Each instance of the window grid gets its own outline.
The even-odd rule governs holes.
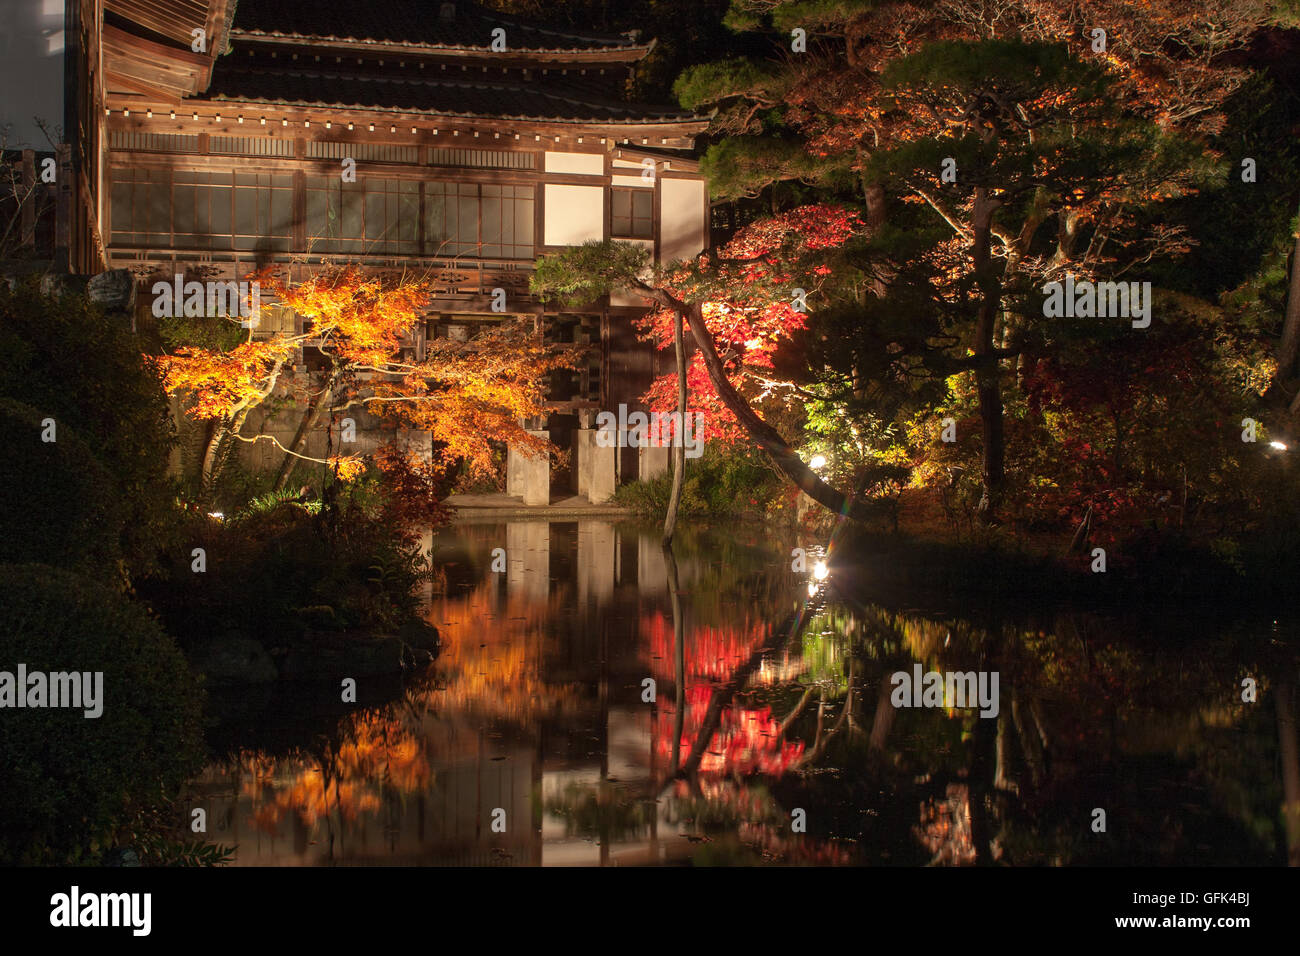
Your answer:
[[[611,187],[611,238],[653,238],[653,190],[648,188],[626,187]]]
[[[348,184],[335,177],[306,176],[303,180],[307,250],[324,253],[386,254],[530,260],[534,257],[535,190],[532,185],[447,182],[364,177]],[[229,173],[132,167],[111,169],[111,243],[120,246],[249,251],[290,251],[294,246],[294,180],[291,174],[252,172]]]

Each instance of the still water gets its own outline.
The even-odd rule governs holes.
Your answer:
[[[1284,803],[1300,808],[1300,776],[1293,709],[1296,657],[1288,629],[1269,620],[1213,621],[1168,613],[1113,613],[1045,608],[953,608],[921,587],[903,598],[874,592],[870,566],[828,562],[814,543],[736,527],[682,533],[670,559],[659,546],[657,529],[602,520],[455,525],[433,537],[433,560],[446,572],[427,614],[444,639],[441,655],[427,673],[402,680],[359,680],[357,705],[340,704],[338,685],[264,688],[214,697],[209,743],[217,757],[194,784],[194,805],[207,808],[208,840],[236,846],[235,865],[873,865],[1284,864],[1300,861],[1300,830],[1288,831]],[[931,671],[950,681],[929,694],[899,685]],[[795,546],[809,549],[802,570],[792,570]],[[492,571],[496,548],[505,549],[504,570]]]

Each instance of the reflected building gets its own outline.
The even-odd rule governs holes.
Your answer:
[[[1146,629],[1123,632],[1119,622],[1065,614],[1013,623],[943,612],[899,611],[835,599],[812,606],[794,600],[806,589],[778,547],[737,546],[734,537],[679,540],[680,613],[675,621],[656,529],[588,520],[464,525],[434,533],[431,544],[448,580],[428,612],[445,643],[428,676],[359,710],[339,707],[307,721],[295,707],[296,732],[276,735],[272,713],[248,722],[258,730],[196,782],[194,805],[208,810],[208,840],[239,844],[238,864],[602,865],[701,862],[921,865],[1220,862],[1277,863],[1294,851],[1285,810],[1295,802],[1294,653],[1279,642],[1257,669],[1279,687],[1277,711],[1222,696],[1243,665],[1231,642],[1183,643],[1175,656],[1157,646]],[[895,709],[889,675],[916,664],[939,671],[989,666],[1002,673],[1003,705],[995,719],[955,706]],[[1114,834],[1091,834],[1091,810],[1105,805]],[[494,548],[523,551],[500,572],[491,570]],[[792,808],[805,808],[812,823],[806,833],[791,829]]]

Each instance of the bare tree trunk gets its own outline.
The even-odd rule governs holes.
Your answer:
[[[676,776],[680,768],[680,748],[684,727],[685,691],[685,678],[684,621],[680,598],[678,572],[674,554],[670,544],[665,541],[663,545],[674,628],[675,696],[674,733],[671,751],[670,779]]]
[[[893,671],[886,670],[883,674],[877,697],[875,712],[869,736],[869,749],[884,752],[897,711],[891,700],[892,685],[891,678]]]
[[[277,384],[284,365],[284,359],[278,359],[267,376],[268,384],[252,398],[245,401],[233,414],[219,419],[204,454],[200,478],[200,497],[206,500],[229,456],[233,443],[238,437],[248,414],[271,394]]]
[[[1296,684],[1294,677],[1295,663],[1290,661],[1283,664],[1283,677],[1276,684],[1275,702],[1282,770],[1283,796],[1283,814],[1288,852],[1288,866],[1300,867],[1300,747],[1297,743],[1297,728],[1295,706]]]
[[[245,408],[238,412],[231,418],[224,418],[218,421],[204,454],[201,476],[200,499],[205,502],[209,499],[219,478],[233,451],[234,445],[251,409]]]
[[[982,495],[978,508],[981,518],[987,522],[993,519],[1000,501],[1004,475],[1004,433],[1003,410],[994,336],[996,319],[1001,302],[1001,285],[995,273],[990,251],[992,218],[1001,202],[989,197],[985,188],[976,189],[973,223],[974,230],[973,261],[977,281],[984,294],[978,315],[973,352],[982,361],[975,370],[983,442]]]
[[[272,490],[278,492],[286,487],[300,460],[297,456],[302,453],[311,432],[317,428],[325,412],[331,406],[337,373],[331,373],[327,379],[323,391],[314,398],[308,410],[306,411],[275,480]]]
[[[679,416],[678,429],[672,449],[673,457],[673,479],[671,493],[664,525],[663,544],[666,549],[672,542],[679,508],[684,474],[686,417],[687,413],[687,379],[684,346],[684,335],[682,314],[675,311],[675,351],[678,382],[677,409]]]
[[[1290,283],[1285,316],[1281,338],[1276,355],[1277,362],[1276,379],[1280,381],[1287,379],[1293,372],[1300,353],[1300,226],[1297,230],[1295,248],[1292,259]]]
[[[200,471],[200,497],[205,497],[210,490],[216,474],[219,470],[218,457],[221,445],[227,440],[229,433],[229,422],[224,417],[213,422],[213,430],[208,440],[205,448]]]

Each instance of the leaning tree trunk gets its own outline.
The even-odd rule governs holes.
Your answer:
[[[685,702],[685,682],[686,678],[684,642],[685,638],[684,616],[682,607],[677,566],[671,544],[666,542],[661,546],[664,553],[674,630],[674,681],[675,705],[673,738],[671,752],[671,768],[667,778],[675,778],[681,766],[680,749],[684,726]]]
[[[223,470],[229,459],[238,436],[249,413],[249,408],[244,408],[231,417],[224,417],[217,421],[211,438],[205,451],[201,473],[200,496],[202,501],[208,501]]]
[[[278,492],[286,487],[295,470],[311,432],[317,428],[326,410],[332,404],[334,387],[337,379],[337,372],[328,375],[323,391],[313,400],[296,433],[273,485],[273,491]]]
[[[219,470],[219,452],[229,433],[228,420],[224,417],[213,422],[211,434],[206,444],[200,470],[200,497],[204,500],[211,489],[216,474]]]
[[[678,429],[672,449],[673,455],[673,477],[671,493],[664,525],[663,544],[666,548],[672,542],[679,508],[684,474],[686,417],[687,413],[687,379],[683,338],[684,334],[682,316],[680,312],[675,312],[675,350],[678,384],[677,409],[679,414]]]
[[[677,312],[686,322],[699,349],[711,381],[721,401],[736,418],[754,442],[768,454],[776,467],[811,498],[831,510],[858,521],[867,521],[878,515],[861,501],[849,498],[826,483],[804,463],[780,434],[759,417],[729,381],[698,303],[689,304],[661,289],[642,284],[634,286],[637,292]]]
[[[200,477],[200,500],[205,503],[210,499],[218,479],[228,459],[236,427],[232,418],[224,417],[216,421],[204,454]]]

